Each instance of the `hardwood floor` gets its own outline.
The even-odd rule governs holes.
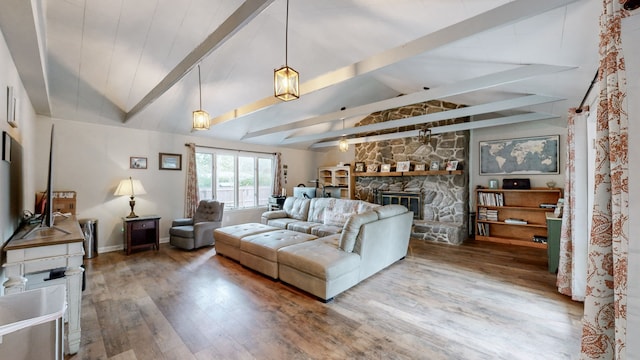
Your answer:
[[[100,254],[86,263],[87,283],[82,302],[82,341],[79,353],[66,359],[429,359],[570,359],[578,357],[583,305],[557,293],[554,275],[546,272],[546,250],[473,242],[458,246],[441,245],[412,239],[407,257],[325,304],[290,286],[269,279],[215,253],[214,247],[190,252],[182,251],[163,243],[159,251],[144,251],[127,256],[120,252]]]

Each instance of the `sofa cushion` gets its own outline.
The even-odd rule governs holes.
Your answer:
[[[326,209],[333,208],[335,203],[336,203],[337,199],[333,198],[314,198],[310,200],[309,215],[307,221],[311,222],[322,223],[324,222],[324,213]]]
[[[351,271],[358,271],[360,260],[360,255],[353,253],[347,253],[338,248],[339,235],[336,234],[331,236],[311,241],[280,248],[278,251],[278,262],[282,265],[288,266],[311,275],[317,278],[325,280],[330,280],[335,279]]]
[[[339,226],[343,226],[347,220],[350,216],[355,214],[355,212],[342,212],[338,210],[330,209],[325,209],[324,212],[323,224],[326,225]]]
[[[283,209],[287,214],[291,218],[298,220],[306,221],[308,216],[309,207],[310,203],[310,199],[293,197],[287,197],[283,205]]]
[[[267,221],[267,225],[276,227],[282,229],[287,229],[288,225],[291,223],[293,223],[301,221],[293,218],[285,217],[286,218],[281,218],[271,219]]]
[[[185,225],[183,226],[175,226],[170,228],[170,235],[177,236],[185,238],[193,238],[194,234],[193,231],[194,227],[191,225]]]
[[[337,226],[320,224],[317,226],[312,228],[310,233],[319,237],[323,237],[336,234],[340,234],[343,230],[343,226]]]
[[[373,210],[378,214],[379,219],[382,219],[402,214],[408,211],[407,208],[401,205],[394,204],[392,205],[388,205],[374,208]]]
[[[304,221],[294,221],[296,222],[291,222],[287,224],[287,229],[299,232],[305,233],[312,234],[312,229],[315,227],[322,225],[322,224],[314,222]]]
[[[347,221],[344,226],[340,238],[339,247],[343,250],[347,252],[352,252],[354,248],[356,241],[357,236],[360,230],[360,226],[374,221],[378,220],[378,213],[374,211],[370,211],[359,214],[352,215]]]

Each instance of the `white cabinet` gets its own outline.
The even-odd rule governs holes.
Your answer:
[[[318,171],[319,172],[318,177],[320,185],[324,186],[326,196],[329,196],[338,198],[349,199],[353,198],[354,178],[352,175],[352,170],[350,166],[333,166],[329,167],[320,167]]]

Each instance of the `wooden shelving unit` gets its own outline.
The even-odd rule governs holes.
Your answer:
[[[534,237],[547,237],[547,230],[546,213],[553,212],[554,208],[542,208],[540,204],[557,204],[558,199],[562,197],[562,188],[535,188],[526,190],[508,189],[477,189],[475,193],[476,206],[475,239],[479,241],[486,241],[547,249],[547,243],[534,242]],[[505,223],[506,219],[523,219],[527,224],[519,224]],[[484,217],[480,214],[486,214],[492,212],[496,215]]]
[[[330,167],[320,167],[318,170],[318,178],[320,183],[324,186],[326,191],[339,191],[339,197],[345,199],[349,199],[353,198],[354,178],[352,175],[352,171],[350,166],[334,166]]]

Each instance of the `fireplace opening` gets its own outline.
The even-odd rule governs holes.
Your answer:
[[[396,192],[382,191],[377,193],[376,199],[376,203],[381,205],[396,204],[405,206],[408,210],[413,212],[413,220],[422,220],[422,194],[418,192]]]

